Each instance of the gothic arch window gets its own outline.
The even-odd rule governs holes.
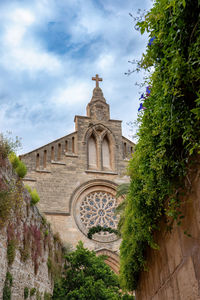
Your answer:
[[[75,153],[75,139],[76,138],[72,137],[72,153]]]
[[[61,148],[61,144],[59,142],[58,147],[58,160],[61,160],[61,153],[62,149]]]
[[[110,145],[107,135],[106,135],[103,140],[102,145],[102,166],[104,170],[109,169],[111,169],[111,156]]]
[[[88,142],[88,165],[89,169],[96,169],[97,167],[97,144],[96,139],[93,134],[92,134],[89,139]]]
[[[51,149],[51,161],[54,161],[55,159],[54,146],[52,146]]]
[[[65,144],[65,152],[68,152],[68,141],[66,139]]]
[[[40,165],[40,160],[39,153],[37,153],[36,158],[36,169],[39,169]]]
[[[44,150],[43,159],[43,168],[46,169],[47,155],[47,150]]]
[[[123,147],[123,153],[125,159],[127,156],[127,147],[126,142],[124,142]]]

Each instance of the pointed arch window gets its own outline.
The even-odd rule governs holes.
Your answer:
[[[94,136],[95,135],[91,135],[88,141],[88,165],[89,169],[96,169],[97,167],[97,145],[96,140]]]
[[[111,157],[110,148],[109,141],[107,136],[105,136],[102,143],[102,165],[104,170],[109,169],[111,169]]]

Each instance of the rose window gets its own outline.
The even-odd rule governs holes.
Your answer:
[[[101,192],[97,191],[99,192],[93,192],[87,195],[82,201],[80,205],[80,217],[82,225],[87,229],[91,228],[91,227],[99,225],[103,227],[110,227],[114,229],[118,228],[117,227],[118,219],[116,215],[115,214],[115,210],[117,206],[117,202],[114,196],[111,194],[107,192]],[[102,232],[97,235],[109,235],[109,233],[107,232]]]

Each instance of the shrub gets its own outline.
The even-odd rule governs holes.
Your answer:
[[[20,178],[24,178],[27,172],[27,168],[25,164],[21,161],[19,161],[19,163],[16,169],[15,168],[16,172]]]
[[[11,273],[7,272],[5,281],[3,291],[3,300],[11,300],[11,293],[12,281],[12,277]]]
[[[30,296],[33,296],[36,292],[36,288],[32,288],[30,291]]]
[[[20,160],[14,152],[11,152],[9,155],[9,159],[14,169],[20,178],[22,178],[26,175],[27,171],[26,165]]]
[[[36,189],[34,187],[33,191],[30,186],[26,185],[25,186],[25,187],[28,191],[31,197],[31,205],[36,205],[40,200],[40,198],[38,194]]]
[[[25,287],[24,290],[24,299],[27,299],[29,295],[29,291],[28,287]]]
[[[40,198],[38,194],[36,189],[34,188],[31,193],[31,205],[33,205],[37,204],[40,200]]]
[[[18,158],[17,155],[13,152],[11,152],[8,156],[9,160],[11,163],[14,169],[16,169],[18,167],[20,159],[19,160],[19,156]]]

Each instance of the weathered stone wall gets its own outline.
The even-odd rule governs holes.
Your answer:
[[[193,173],[192,178],[188,179],[188,194],[182,198],[182,207],[181,209],[185,218],[184,218],[181,226],[175,226],[172,232],[165,232],[166,224],[163,222],[160,232],[156,234],[155,238],[161,250],[148,250],[147,259],[149,271],[141,273],[138,288],[136,292],[136,300],[146,300],[150,299],[155,300],[195,300],[200,299],[200,181],[199,177],[200,173],[200,168],[197,168]],[[187,231],[192,237],[187,236],[183,231]]]
[[[36,206],[30,206],[30,196],[27,190],[23,186],[17,175],[13,173],[13,169],[7,160],[3,165],[0,166],[0,182],[14,189],[12,193],[14,206],[8,219],[0,228],[0,299],[3,299],[3,291],[5,283],[6,273],[9,272],[12,276],[13,281],[12,286],[12,300],[20,300],[24,299],[24,288],[26,287],[30,290],[34,288],[36,289],[35,293],[30,299],[43,299],[44,293],[52,294],[53,284],[51,265],[54,264],[56,254],[57,266],[58,267],[62,265],[62,247],[60,242],[52,232],[49,226],[39,212]],[[11,258],[15,251],[14,262]],[[2,197],[1,202],[5,201]],[[9,249],[10,254],[7,253]]]

